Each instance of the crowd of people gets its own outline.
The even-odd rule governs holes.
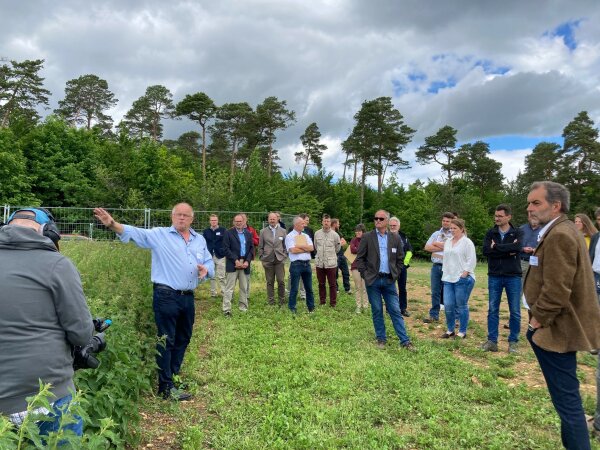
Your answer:
[[[190,399],[192,395],[175,385],[191,335],[195,317],[194,292],[200,281],[209,281],[211,297],[221,297],[224,317],[232,317],[235,285],[239,285],[238,306],[242,315],[249,309],[251,264],[257,257],[265,271],[267,304],[286,307],[296,315],[299,295],[311,315],[315,310],[312,276],[316,273],[319,304],[337,308],[338,292],[354,293],[358,315],[370,308],[377,348],[386,349],[387,339],[384,312],[388,314],[401,348],[411,352],[417,351],[406,330],[404,318],[410,316],[406,284],[408,270],[414,250],[398,219],[382,209],[374,213],[372,232],[359,223],[349,243],[340,235],[340,221],[324,213],[319,230],[312,231],[308,214],[297,215],[287,231],[278,212],[268,213],[268,225],[259,231],[249,226],[246,214],[236,214],[229,229],[220,225],[218,215],[210,215],[208,227],[200,233],[191,228],[195,213],[190,205],[181,202],[172,209],[172,226],[143,229],[119,223],[103,208],[94,209],[95,217],[124,242],[131,242],[152,252],[153,309],[158,335],[165,338],[157,344],[158,392],[163,398],[179,401]],[[527,200],[528,222],[520,227],[513,226],[511,206],[502,203],[495,208],[494,223],[483,238],[483,255],[487,258],[488,286],[487,340],[480,347],[485,352],[498,352],[499,312],[503,290],[506,294],[510,314],[507,352],[518,353],[522,304],[528,316],[527,338],[543,372],[553,404],[560,418],[562,443],[567,448],[590,448],[588,426],[600,436],[600,404],[593,421],[586,421],[579,391],[576,352],[600,349],[600,234],[587,215],[579,214],[569,221],[569,192],[561,184],[545,181],[532,184]],[[18,424],[26,413],[26,397],[36,394],[39,379],[52,382],[55,399],[46,413],[57,422],[60,408],[71,401],[73,371],[68,356],[69,345],[84,345],[91,336],[93,326],[76,270],[69,261],[58,253],[58,232],[49,213],[40,209],[28,208],[14,212],[0,232],[0,340],[0,368],[12,368],[0,377],[0,412]],[[467,339],[469,322],[469,299],[475,283],[476,252],[464,221],[453,212],[442,214],[441,228],[432,234],[423,248],[431,254],[431,308],[423,321],[430,324],[440,322],[440,312],[444,310],[446,325],[440,339]],[[47,374],[26,366],[33,356],[18,348],[41,348],[27,343],[40,335],[20,333],[23,342],[17,342],[9,329],[47,329],[44,355],[35,354],[36,361],[48,354]],[[13,303],[16,292],[28,293],[29,302]],[[55,305],[47,312],[34,305],[37,301]],[[18,276],[19,267],[27,267],[34,276]],[[81,420],[72,427],[78,435],[82,431]],[[594,215],[600,227],[600,207]],[[596,381],[600,385],[600,365]],[[355,284],[351,291],[350,274]],[[26,313],[27,323],[20,322]]]

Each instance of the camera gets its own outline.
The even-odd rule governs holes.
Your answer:
[[[89,368],[94,369],[100,365],[100,361],[96,358],[95,354],[102,352],[106,347],[106,343],[104,331],[113,323],[110,319],[95,318],[93,321],[96,333],[85,346],[73,346],[73,366],[74,370],[85,369]]]

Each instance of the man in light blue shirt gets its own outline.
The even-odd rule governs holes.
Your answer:
[[[157,347],[157,364],[159,368],[158,394],[168,399],[181,401],[191,399],[191,394],[175,388],[172,376],[179,374],[185,351],[191,338],[195,315],[194,292],[199,280],[214,276],[214,264],[204,238],[190,227],[194,216],[192,207],[187,202],[175,205],[172,211],[172,226],[147,229],[138,228],[116,222],[107,211],[101,208],[94,209],[95,216],[108,228],[117,233],[121,241],[126,243],[132,240],[138,247],[152,249],[151,276],[153,287],[153,307],[158,336],[165,336],[165,344],[159,343]]]

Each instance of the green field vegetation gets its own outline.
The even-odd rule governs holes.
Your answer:
[[[370,314],[355,314],[354,296],[340,294],[337,308],[321,307],[311,316],[299,304],[299,313],[294,317],[285,309],[266,305],[263,271],[258,263],[253,266],[250,310],[245,315],[235,310],[231,319],[222,316],[220,300],[209,297],[206,283],[198,288],[196,329],[183,368],[182,378],[196,398],[181,404],[163,401],[154,395],[153,328],[148,252],[130,245],[102,242],[65,242],[62,249],[78,266],[94,315],[110,316],[116,323],[106,332],[110,348],[99,356],[103,365],[96,371],[79,371],[76,385],[85,392],[89,442],[100,432],[101,418],[113,417],[113,434],[94,447],[91,443],[84,448],[106,448],[110,442],[117,447],[139,448],[230,449],[441,449],[454,448],[541,449],[560,448],[559,423],[530,350],[524,342],[519,356],[508,355],[505,351],[489,356],[476,348],[485,338],[485,292],[485,267],[478,265],[476,289],[471,302],[473,313],[468,339],[458,342],[435,339],[444,329],[419,321],[428,311],[428,262],[415,262],[409,270],[409,304],[414,316],[407,320],[407,329],[419,351],[410,353],[400,349],[388,319],[388,348],[377,350]],[[588,354],[581,356],[581,382],[592,384],[596,360]],[[521,375],[529,371],[540,376],[536,386],[526,383]],[[596,401],[589,392],[583,396],[587,414],[592,412]],[[0,442],[7,437],[9,432],[0,428]]]

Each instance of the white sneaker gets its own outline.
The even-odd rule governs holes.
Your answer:
[[[442,303],[440,306],[440,311],[444,311],[445,309],[444,305]]]

